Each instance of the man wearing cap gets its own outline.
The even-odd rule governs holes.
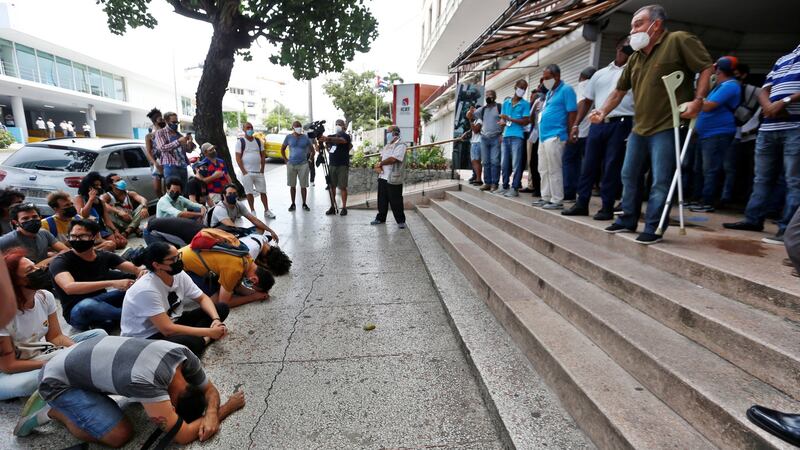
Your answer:
[[[217,157],[217,150],[213,144],[206,142],[201,147],[201,151],[205,158],[196,164],[196,173],[195,177],[207,184],[209,198],[213,203],[217,203],[222,200],[223,196],[224,186],[231,183],[224,160]]]
[[[778,223],[779,229],[775,236],[763,238],[763,242],[773,244],[783,244],[784,231],[800,204],[800,45],[791,52],[779,58],[766,78],[759,99],[765,119],[759,128],[755,153],[755,175],[753,189],[745,211],[745,221],[724,224],[725,228],[752,231],[762,231],[764,221],[773,192],[773,187],[779,176],[780,168],[783,167],[787,190],[783,214]]]
[[[644,231],[636,238],[636,242],[645,245],[659,242],[663,238],[655,232],[660,226],[665,230],[668,223],[659,224],[670,186],[676,168],[675,145],[671,107],[662,77],[679,70],[684,73],[684,81],[675,92],[677,103],[687,105],[680,117],[687,119],[695,117],[700,111],[708,91],[713,62],[707,50],[696,36],[687,32],[666,30],[666,10],[661,5],[649,5],[639,9],[633,16],[631,23],[630,45],[634,52],[623,70],[617,85],[602,107],[592,112],[591,121],[596,124],[602,123],[621,102],[628,91],[633,90],[634,106],[634,126],[628,141],[622,172],[623,192],[622,204],[623,214],[610,226],[604,230],[609,233],[636,232],[643,198],[640,182],[645,170],[650,167],[652,182],[645,217]],[[695,89],[693,83],[695,74],[699,74]]]
[[[602,170],[602,177],[600,181],[601,209],[593,216],[594,220],[612,220],[614,203],[622,188],[620,174],[625,154],[625,145],[632,128],[634,111],[632,94],[628,91],[618,106],[608,114],[603,122],[590,125],[586,142],[585,153],[578,185],[576,202],[571,209],[563,211],[561,215],[574,216],[585,216],[589,214],[588,206],[591,199],[592,189]],[[597,71],[591,78],[584,89],[585,98],[578,103],[577,122],[581,123],[586,118],[593,104],[603,105],[616,86],[629,57],[625,50],[627,42],[627,36],[617,42],[615,59],[607,66]]]
[[[721,177],[725,153],[733,141],[736,129],[734,112],[739,105],[741,97],[741,91],[740,86],[733,73],[737,63],[737,58],[730,56],[726,56],[719,59],[715,64],[716,84],[704,101],[695,128],[698,138],[696,150],[696,157],[700,159],[700,164],[695,164],[701,170],[695,170],[695,193],[700,194],[696,196],[702,198],[701,203],[688,208],[694,212],[713,212],[715,208],[717,187]]]

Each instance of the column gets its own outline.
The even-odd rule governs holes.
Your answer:
[[[96,114],[95,109],[93,105],[89,105],[86,109],[85,116],[86,123],[91,127],[91,137],[96,137],[96,129],[95,124]],[[82,134],[82,129],[81,132]]]
[[[25,116],[23,102],[21,97],[17,96],[11,96],[11,102],[12,114],[14,118],[15,126],[20,129],[20,131],[22,134],[23,143],[28,143],[28,130],[27,121]]]

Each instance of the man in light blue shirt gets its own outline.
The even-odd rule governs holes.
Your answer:
[[[516,197],[521,186],[522,168],[522,159],[524,150],[524,138],[525,128],[530,122],[530,103],[523,98],[528,86],[526,80],[522,79],[516,82],[514,96],[503,103],[500,116],[500,124],[504,126],[501,163],[503,183],[502,189],[494,191],[498,194],[502,194],[508,197]],[[513,165],[514,176],[510,188],[509,181]]]
[[[543,71],[543,84],[548,90],[543,109],[540,116],[539,135],[538,169],[541,177],[541,198],[532,205],[554,210],[562,209],[564,194],[562,162],[564,147],[568,138],[568,132],[576,122],[577,102],[575,91],[560,79],[560,68],[555,64],[550,64]]]
[[[296,184],[299,182],[301,188],[302,208],[306,211],[310,210],[306,203],[307,197],[307,190],[309,179],[309,165],[308,163],[309,155],[313,156],[314,148],[311,139],[305,134],[302,125],[298,120],[292,124],[293,128],[293,133],[286,136],[281,148],[282,157],[287,161],[287,183],[290,188],[290,194],[292,202],[288,211],[295,211]],[[286,150],[287,146],[290,150],[289,158],[286,155]]]
[[[205,215],[206,211],[205,207],[197,203],[191,201],[181,195],[182,180],[177,177],[173,177],[167,180],[167,193],[158,200],[157,207],[156,217],[160,218],[165,217],[178,217],[202,221]]]

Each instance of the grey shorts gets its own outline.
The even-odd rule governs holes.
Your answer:
[[[287,163],[287,185],[290,187],[296,187],[298,180],[301,188],[307,188],[309,184],[309,166],[307,162],[305,162],[298,164],[291,164]]]
[[[340,189],[347,189],[348,186],[349,168],[348,166],[329,166],[330,181],[332,185]]]

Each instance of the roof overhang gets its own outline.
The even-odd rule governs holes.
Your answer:
[[[464,66],[505,56],[513,56],[526,52],[534,51],[549,45],[587,22],[598,18],[624,3],[627,0],[513,0],[504,13],[480,36],[449,65],[450,72],[455,71]]]

